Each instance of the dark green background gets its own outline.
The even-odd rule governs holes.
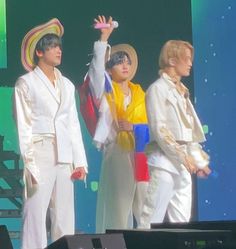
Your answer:
[[[110,40],[110,44],[123,43],[131,43],[136,49],[139,56],[139,68],[134,81],[142,83],[145,89],[157,76],[157,61],[160,48],[167,39],[180,39],[187,40],[191,42],[192,38],[191,15],[191,0],[148,0],[144,1],[124,0],[55,0],[7,0],[7,12],[8,68],[0,70],[0,85],[13,86],[16,78],[24,72],[20,62],[20,50],[21,42],[24,36],[32,27],[45,22],[54,17],[59,18],[65,29],[65,33],[63,39],[64,56],[61,68],[65,75],[69,77],[74,83],[82,82],[83,77],[87,70],[85,64],[89,62],[91,58],[87,56],[92,50],[93,41],[98,38],[98,32],[91,27],[94,18],[99,14],[110,15],[119,22],[119,28],[115,30]]]
[[[99,14],[110,15],[119,22],[119,28],[115,30],[110,40],[111,45],[119,43],[128,43],[132,45],[136,48],[139,58],[139,66],[138,71],[133,81],[140,83],[145,90],[158,76],[158,67],[157,62],[160,49],[164,42],[170,39],[179,39],[192,41],[191,4],[191,0],[148,0],[144,1],[124,0],[66,0],[7,0],[7,45],[8,65],[7,69],[0,69],[0,110],[4,110],[0,115],[0,127],[4,134],[0,134],[5,136],[5,149],[14,150],[17,145],[15,130],[12,130],[13,122],[11,115],[11,96],[13,88],[1,88],[5,86],[13,87],[18,76],[25,73],[20,61],[20,52],[21,42],[25,34],[33,27],[46,22],[50,19],[56,17],[60,20],[65,29],[65,33],[63,37],[63,59],[60,68],[65,76],[69,78],[76,84],[81,83],[87,70],[86,64],[91,60],[91,56],[87,55],[92,53],[93,42],[99,38],[99,33],[91,27],[93,23],[93,19]],[[96,190],[99,178],[101,154],[96,151],[94,147],[82,120],[81,121],[82,131],[90,170],[87,181],[89,187],[85,189],[82,182],[76,182],[76,205],[77,209],[76,220],[76,228],[85,232],[94,232],[95,222],[96,198]],[[20,220],[15,220],[15,224],[10,220],[6,222],[10,230],[18,230],[20,227]],[[193,96],[193,75],[186,80]],[[17,249],[19,245],[19,241],[14,241],[15,248]]]

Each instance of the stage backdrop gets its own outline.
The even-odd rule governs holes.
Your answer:
[[[236,200],[235,196],[236,192],[236,183],[235,179],[236,175],[236,156],[235,158],[236,148],[235,144],[236,138],[236,131],[235,127],[236,119],[236,82],[235,71],[236,65],[235,61],[236,55],[236,28],[235,24],[236,16],[236,2],[233,0],[192,0],[193,41],[195,48],[194,73],[194,88],[196,105],[202,119],[208,126],[208,133],[206,146],[211,156],[211,164],[213,171],[212,176],[206,181],[199,181],[198,188],[198,212],[200,220],[236,220]]]
[[[63,40],[63,61],[60,67],[64,74],[73,81],[77,87],[82,81],[84,76],[88,69],[86,65],[90,60],[94,41],[98,39],[98,32],[92,28],[93,20],[98,14],[111,15],[119,22],[119,28],[114,31],[110,40],[111,45],[119,43],[129,43],[135,47],[139,56],[139,67],[134,82],[140,82],[145,90],[150,83],[158,77],[158,69],[157,62],[160,49],[164,42],[169,39],[180,39],[192,41],[191,8],[191,2],[187,0],[150,0],[137,2],[124,0],[117,1],[105,0],[74,0],[68,1],[60,0],[42,1],[22,0],[20,1],[6,1],[7,54],[8,67],[0,70],[0,135],[5,136],[1,138],[3,154],[8,155],[10,160],[1,162],[2,176],[0,182],[0,187],[4,190],[0,194],[0,209],[5,209],[0,211],[0,223],[7,224],[14,243],[15,249],[19,248],[19,234],[21,226],[21,216],[20,209],[22,202],[21,196],[22,182],[19,176],[22,172],[22,163],[17,156],[19,152],[12,111],[11,97],[16,78],[25,72],[21,66],[20,57],[20,50],[21,42],[26,32],[33,27],[54,17],[59,18],[65,29]],[[92,145],[92,141],[80,116],[89,167],[89,174],[87,180],[87,189],[82,182],[76,182],[76,231],[91,233],[95,231],[96,194],[99,182],[99,176],[101,160],[101,155]],[[188,81],[192,92],[192,76]],[[14,178],[9,181],[8,173]],[[7,171],[7,169],[13,169],[13,171]]]
[[[177,0],[149,0],[137,3],[124,0],[117,1],[103,0],[72,0],[68,2],[61,0],[42,1],[23,0],[19,1],[6,1],[7,55],[7,69],[0,69],[0,136],[0,145],[1,155],[7,155],[11,159],[4,161],[1,157],[0,174],[0,223],[7,224],[12,236],[15,249],[19,248],[19,235],[21,219],[20,209],[22,202],[20,195],[22,181],[20,177],[22,164],[18,157],[19,152],[15,127],[12,112],[11,96],[16,78],[25,72],[20,63],[20,47],[23,36],[29,29],[54,17],[59,17],[65,28],[65,34],[63,40],[63,62],[59,69],[78,86],[82,81],[87,69],[86,63],[90,62],[93,43],[99,36],[91,27],[94,17],[99,14],[111,15],[120,23],[119,27],[112,36],[110,41],[111,45],[119,43],[131,43],[137,50],[140,61],[138,71],[134,81],[142,83],[144,89],[157,78],[157,59],[161,47],[166,40],[173,39],[181,39],[193,42],[196,51],[194,62],[194,79],[195,85],[193,89],[193,74],[185,82],[189,88],[201,118],[208,141],[205,145],[211,156],[213,173],[209,180],[198,180],[198,219],[206,220],[236,219],[234,197],[235,193],[234,168],[235,163],[234,154],[235,131],[233,125],[235,121],[235,105],[234,58],[236,51],[234,44],[235,28],[233,24],[236,15],[235,4],[233,0]],[[86,189],[83,182],[76,182],[76,230],[93,233],[95,226],[96,194],[99,182],[99,174],[101,159],[101,154],[96,151],[92,145],[92,141],[80,116],[89,167],[89,172]],[[13,180],[9,181],[6,169],[12,169],[14,174]]]

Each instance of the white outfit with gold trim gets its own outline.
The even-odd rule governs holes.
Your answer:
[[[16,118],[19,137],[19,141],[21,153],[24,163],[25,197],[23,215],[23,249],[38,249],[46,247],[47,243],[46,224],[45,226],[47,208],[50,207],[51,229],[52,240],[55,240],[64,235],[74,233],[74,200],[73,183],[70,178],[74,166],[83,166],[87,172],[87,162],[75,102],[75,95],[74,85],[66,78],[62,76],[59,70],[55,69],[55,77],[56,75],[55,88],[53,85],[38,66],[34,70],[20,77],[17,81],[15,87],[15,98]],[[32,175],[38,184],[32,184]]]
[[[183,164],[186,156],[192,148],[197,147],[202,154],[207,157],[207,155],[203,152],[199,143],[205,141],[205,137],[199,120],[191,103],[189,98],[181,95],[176,88],[175,84],[171,80],[167,74],[163,73],[161,77],[149,87],[146,93],[146,104],[150,133],[150,144],[147,146],[148,162],[150,173],[150,181],[141,219],[140,228],[149,228],[151,223],[155,222],[159,223],[163,221],[166,211],[170,222],[185,222],[189,221],[191,214],[192,190],[192,183],[191,176]],[[208,165],[208,158],[202,158],[201,162],[205,162],[201,165],[199,162],[198,168],[202,168]]]

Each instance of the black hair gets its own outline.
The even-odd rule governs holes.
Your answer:
[[[38,56],[36,54],[36,50],[38,51],[42,51],[43,53],[50,48],[56,47],[59,46],[62,50],[62,42],[61,38],[57,35],[52,33],[50,33],[45,35],[37,42],[34,53],[34,63],[37,64],[39,60]]]
[[[126,52],[122,51],[118,51],[111,55],[110,60],[106,62],[106,67],[107,69],[111,69],[112,67],[116,65],[121,64],[124,62],[125,57],[127,57],[129,64],[131,64],[131,60],[129,56]]]

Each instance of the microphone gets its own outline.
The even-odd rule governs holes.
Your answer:
[[[114,28],[118,28],[119,25],[117,21],[112,21],[112,23],[111,24],[107,23],[98,23],[94,24],[94,29],[99,29],[110,28],[110,27]]]

